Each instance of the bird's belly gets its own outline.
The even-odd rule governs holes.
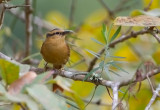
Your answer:
[[[66,44],[64,45],[53,45],[47,44],[43,47],[41,48],[44,48],[42,52],[43,53],[43,57],[46,62],[51,63],[54,65],[61,65],[65,64],[68,60],[69,56],[69,49],[67,45]]]

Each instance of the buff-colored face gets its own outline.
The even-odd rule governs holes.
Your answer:
[[[66,34],[73,33],[73,31],[69,30],[65,30],[56,28],[51,31],[47,33],[46,37],[49,38],[47,37],[52,37],[57,36],[57,35],[62,37],[66,35]]]

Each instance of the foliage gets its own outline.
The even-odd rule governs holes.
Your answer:
[[[32,110],[52,110],[53,108],[57,110],[72,110],[79,109],[83,110],[85,105],[88,103],[94,92],[95,84],[84,81],[89,80],[93,82],[104,80],[116,82],[126,81],[135,77],[137,68],[140,70],[141,75],[145,74],[148,70],[159,66],[160,62],[159,56],[160,52],[159,44],[155,38],[149,33],[142,35],[138,35],[116,44],[114,48],[109,45],[126,35],[132,35],[135,33],[144,29],[138,25],[134,27],[116,26],[112,24],[114,19],[119,16],[130,16],[135,17],[139,15],[145,15],[155,17],[160,16],[160,0],[154,0],[149,7],[149,5],[152,0],[119,0],[121,1],[113,0],[107,1],[103,0],[93,0],[81,1],[71,0],[66,2],[65,0],[53,1],[52,0],[44,1],[33,0],[32,9],[33,15],[32,24],[33,23],[32,43],[30,55],[26,56],[25,54],[26,50],[27,35],[26,30],[26,24],[25,20],[19,17],[25,10],[24,6],[6,10],[3,22],[2,29],[0,23],[0,51],[10,57],[12,61],[0,59],[0,74],[1,78],[0,85],[0,109],[7,110],[7,109],[14,110],[21,110],[23,107]],[[29,70],[32,68],[44,68],[46,63],[42,58],[39,51],[44,40],[46,32],[50,31],[50,26],[66,29],[74,30],[76,34],[67,36],[66,40],[71,49],[71,56],[68,64],[63,68],[66,70],[87,71],[90,66],[93,59],[97,57],[97,61],[93,66],[93,67],[84,78],[83,81],[75,81],[57,76],[54,80],[51,77],[47,78],[52,72],[43,72],[39,74]],[[133,110],[138,109],[144,109],[150,100],[152,94],[148,83],[144,80],[138,92],[140,82],[134,85],[130,84],[126,87],[121,87],[118,92],[119,94],[119,99],[123,99],[120,104],[123,109],[129,105],[127,109]],[[111,109],[112,101],[113,101],[109,94],[112,94],[112,90],[101,86],[98,86],[94,96],[87,108],[88,110],[107,109]],[[24,4],[24,1],[14,0],[5,0],[6,6]],[[51,92],[51,87],[52,83],[57,85],[64,90],[62,91]],[[155,88],[157,83],[159,83],[159,75],[152,77],[151,81]],[[152,109],[157,109],[159,106],[159,100],[158,102],[153,104]],[[14,14],[10,11],[14,11],[18,8],[18,15]],[[102,54],[98,52],[104,48],[104,53]],[[154,24],[159,26],[159,20]],[[2,0],[0,0],[0,7],[2,4]],[[143,69],[139,64],[144,65]],[[38,23],[37,24],[33,22],[34,20]],[[101,1],[105,1],[103,5]],[[144,20],[142,16],[141,20]],[[147,26],[144,23],[143,26]],[[21,64],[23,63],[29,63],[27,64]]]

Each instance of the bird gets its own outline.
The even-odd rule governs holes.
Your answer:
[[[53,69],[57,69],[59,70],[66,64],[69,59],[70,55],[70,49],[65,39],[66,35],[68,34],[75,33],[71,30],[66,30],[58,28],[54,28],[54,29],[50,31],[46,34],[46,38],[42,45],[41,49],[40,53],[41,52],[43,59],[47,62],[46,65],[49,63],[53,64]]]

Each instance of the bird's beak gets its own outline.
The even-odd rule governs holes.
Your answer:
[[[75,32],[71,30],[64,30],[64,34],[70,34]]]

